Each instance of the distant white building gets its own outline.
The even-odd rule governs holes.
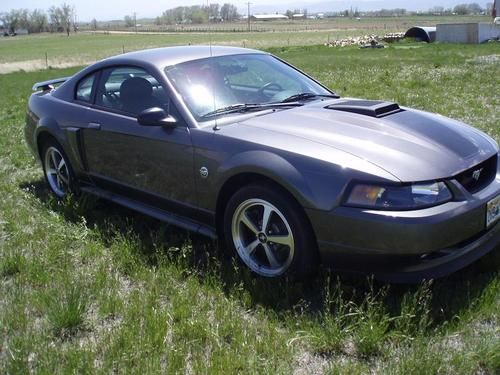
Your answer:
[[[251,20],[258,21],[265,21],[284,20],[288,20],[288,18],[286,15],[280,14],[256,14],[250,16]]]
[[[458,23],[454,24],[438,24],[436,27],[436,40],[440,42],[451,43],[479,44],[489,40],[498,40],[500,37],[500,25],[489,23]]]
[[[293,14],[292,17],[294,19],[301,19],[305,18],[305,15],[301,13],[296,13],[298,14]]]

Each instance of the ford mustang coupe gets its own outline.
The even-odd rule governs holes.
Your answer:
[[[307,277],[320,262],[338,269],[367,272],[392,281],[410,282],[443,276],[462,268],[500,245],[500,176],[499,149],[495,141],[478,130],[457,121],[383,101],[342,98],[307,75],[273,55],[256,50],[214,46],[191,46],[154,49],[118,55],[93,64],[71,77],[37,83],[29,102],[25,132],[28,147],[41,162],[48,186],[59,199],[71,192],[91,193],[191,231],[217,238],[251,270],[264,277]]]

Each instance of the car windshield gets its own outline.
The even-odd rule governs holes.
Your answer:
[[[310,100],[318,95],[330,96],[333,94],[311,79],[273,56],[264,54],[238,54],[240,55],[221,56],[190,61],[167,67],[165,71],[169,79],[180,94],[191,112],[198,121],[202,121],[212,118],[214,114],[218,116],[245,110],[259,110],[272,107],[272,103],[286,103],[295,100]]]

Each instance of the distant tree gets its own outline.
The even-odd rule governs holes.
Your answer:
[[[220,15],[223,20],[227,22],[228,21],[233,21],[239,18],[239,14],[237,10],[237,7],[233,5],[228,3],[224,3],[220,10]]]
[[[467,5],[468,9],[468,13],[471,14],[480,14],[482,10],[481,6],[477,3],[471,3]]]
[[[208,20],[208,13],[199,7],[194,6],[191,13],[190,19],[192,23],[199,24],[206,23]]]
[[[5,32],[10,32],[11,28],[11,22],[10,13],[6,12],[2,12],[1,14],[0,12],[0,22],[1,22]]]
[[[303,16],[304,14],[304,18],[307,18],[308,14],[308,12],[307,8],[304,8],[302,11]]]
[[[208,18],[217,20],[219,17],[219,4],[217,3],[211,3],[213,4],[209,4],[208,13]]]
[[[172,13],[171,11],[166,11],[162,13],[162,14],[159,18],[159,20],[160,24],[167,25],[175,24],[176,23]]]
[[[442,15],[444,12],[444,7],[440,6],[434,6],[433,8],[429,9],[429,13],[431,14]]]
[[[155,19],[155,23],[159,25],[166,25],[177,24],[192,23],[199,24],[208,22],[209,19],[221,19],[225,21],[231,21],[237,19],[239,16],[237,9],[237,7],[229,3],[224,3],[222,7],[215,3],[207,5],[181,6],[169,9],[163,12],[161,16]]]
[[[125,26],[128,27],[133,27],[135,26],[134,17],[127,15],[124,18]]]
[[[459,4],[454,7],[453,12],[458,15],[467,15],[469,11],[468,6],[467,4]]]
[[[19,22],[18,27],[24,29],[28,30],[30,27],[29,10],[27,9],[20,9],[16,11],[17,13]]]
[[[59,9],[61,20],[62,25],[66,32],[68,37],[69,37],[72,24],[74,20],[74,8],[67,4],[68,3],[63,3]]]
[[[48,22],[47,16],[43,10],[39,9],[35,9],[30,13],[29,18],[30,19],[29,26],[29,31],[35,33],[43,32],[46,29]]]
[[[285,13],[286,16],[290,19],[292,18],[293,14],[294,14],[292,10],[288,9]]]
[[[4,29],[5,29],[10,33],[16,33],[16,31],[20,26],[21,16],[21,12],[18,10],[12,10],[9,12],[5,12],[0,14],[0,19],[3,25]]]
[[[93,18],[90,24],[92,29],[93,30],[95,30],[93,31],[97,30],[97,21],[94,17],[94,20]]]
[[[59,9],[60,8],[54,7],[56,6],[51,6],[48,11],[49,24],[50,28],[50,32],[56,32],[60,31],[61,27],[61,15]]]
[[[4,32],[8,32],[8,31],[10,27],[9,22],[8,13],[4,12],[1,12],[0,15],[0,23],[4,31]]]

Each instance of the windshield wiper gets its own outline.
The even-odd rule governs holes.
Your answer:
[[[286,103],[309,99],[319,97],[335,98],[339,98],[339,96],[335,94],[317,94],[309,92],[302,92],[304,93],[295,94],[286,98],[285,99],[280,101],[279,103]]]
[[[279,107],[298,106],[304,105],[302,103],[294,102],[276,102],[274,103],[254,103],[236,104],[217,109],[213,111],[203,114],[200,118],[208,118],[223,114],[238,113],[238,112],[242,113],[254,110],[266,109]]]

